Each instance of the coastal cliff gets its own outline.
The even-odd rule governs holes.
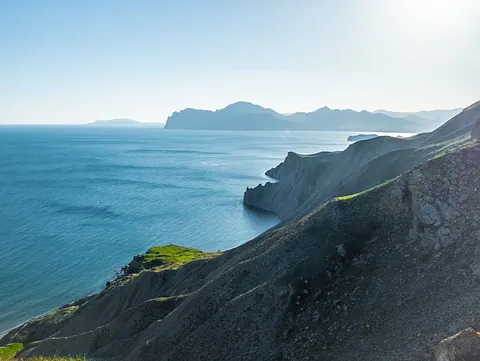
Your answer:
[[[248,206],[272,212],[284,220],[293,214],[313,196],[320,202],[328,200],[341,193],[354,193],[378,184],[400,173],[382,175],[380,170],[371,175],[371,179],[363,180],[348,188],[344,185],[372,161],[388,153],[407,148],[419,141],[385,137],[378,137],[372,140],[352,144],[344,152],[322,153],[310,156],[302,156],[290,153],[283,163],[266,174],[281,174],[279,181],[273,184],[269,183],[251,189],[247,189],[244,195],[244,203]]]
[[[167,257],[173,250],[157,249],[134,259],[137,263],[100,293],[65,306],[52,314],[29,322],[12,331],[0,340],[0,346],[20,341],[25,345],[17,357],[31,357],[37,355],[86,355],[90,358],[124,360],[210,360],[306,360],[435,361],[434,346],[447,337],[469,327],[480,329],[480,312],[477,306],[480,269],[480,191],[480,144],[466,133],[479,110],[474,108],[447,123],[454,130],[445,136],[446,129],[408,139],[378,138],[354,144],[342,153],[320,153],[311,159],[289,154],[290,159],[269,173],[279,180],[269,188],[289,181],[296,188],[290,172],[302,173],[297,180],[318,187],[316,177],[330,178],[331,190],[318,195],[299,192],[311,203],[299,205],[288,214],[289,221],[238,247],[220,254],[199,254],[189,249],[184,256]],[[318,174],[307,171],[308,167],[319,168]],[[326,199],[315,204],[315,199]],[[335,176],[342,184],[333,181]],[[360,188],[361,184],[373,186]]]
[[[409,138],[380,137],[352,144],[343,152],[322,153],[306,156],[289,153],[283,163],[265,173],[279,182],[268,183],[247,189],[244,195],[244,205],[274,213],[283,220],[298,219],[312,211],[315,206],[338,195],[359,192],[390,179],[446,150],[457,147],[470,139],[470,131],[476,117],[480,115],[480,104],[474,104],[431,133],[425,133]]]

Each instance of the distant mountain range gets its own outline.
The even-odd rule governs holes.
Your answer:
[[[398,118],[404,118],[412,121],[419,124],[423,124],[435,128],[441,125],[448,120],[459,114],[464,109],[460,108],[455,108],[457,109],[439,110],[422,111],[414,112],[396,112],[385,110],[378,110],[374,112],[384,114],[391,117]]]
[[[237,102],[222,109],[214,111],[193,109],[189,108],[174,113],[166,120],[165,129],[220,130],[335,130],[360,131],[409,132],[419,132],[431,130],[438,119],[442,118],[442,123],[451,114],[458,114],[461,110],[436,111],[413,113],[398,113],[379,110],[375,112],[331,109],[324,107],[312,112],[299,112],[291,114],[281,114],[271,109],[262,107],[248,102]]]
[[[137,121],[132,119],[124,118],[117,118],[119,119],[102,120],[98,120],[94,122],[87,124],[88,126],[109,127],[158,127],[164,125],[160,123],[146,123]]]

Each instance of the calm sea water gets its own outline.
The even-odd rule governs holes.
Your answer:
[[[241,244],[279,222],[275,216],[255,213],[243,207],[242,198],[245,188],[266,181],[264,171],[282,161],[288,151],[311,153],[323,150],[342,150],[348,145],[346,139],[351,133],[337,132],[196,132],[155,129],[103,129],[83,127],[0,127],[0,332],[70,301],[101,289],[107,280],[112,278],[116,269],[129,262],[134,255],[146,251],[150,246],[174,243],[209,251],[224,250]]]

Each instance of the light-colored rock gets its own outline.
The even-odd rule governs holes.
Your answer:
[[[432,204],[428,203],[421,203],[419,206],[419,210],[418,210],[420,221],[425,224],[430,225],[436,225],[440,224],[440,217],[436,209]]]
[[[453,336],[441,341],[434,349],[434,354],[437,361],[476,361],[480,360],[480,337],[478,333],[471,328],[462,331]]]
[[[337,246],[337,250],[341,257],[345,257],[347,254],[347,252],[343,244],[341,244]]]
[[[392,189],[390,193],[393,199],[394,198],[402,198],[403,194],[403,190],[399,187],[396,187]]]
[[[473,124],[471,132],[471,138],[474,140],[479,140],[480,138],[480,117],[477,117],[477,119],[475,123]]]

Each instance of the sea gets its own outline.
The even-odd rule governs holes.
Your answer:
[[[263,173],[283,161],[288,151],[306,154],[322,151],[338,151],[348,147],[347,137],[357,132],[291,132],[287,131],[247,132],[166,130],[159,128],[100,128],[84,126],[0,126],[0,334],[5,331],[31,318],[50,311],[77,298],[100,291],[115,275],[115,271],[130,261],[133,256],[155,245],[176,244],[208,251],[226,250],[250,240],[280,222],[275,215],[253,211],[243,206],[242,199],[245,189],[270,180]]]

